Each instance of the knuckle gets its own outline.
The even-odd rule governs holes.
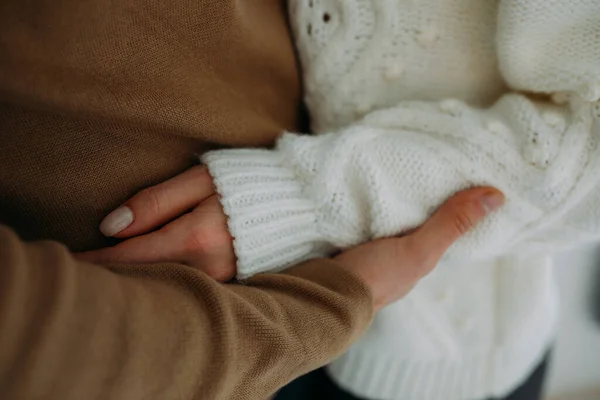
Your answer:
[[[188,251],[192,253],[197,255],[204,254],[211,252],[215,247],[215,241],[213,237],[208,230],[200,227],[199,227],[192,230],[189,235],[185,246]]]
[[[405,241],[403,242],[405,247],[401,250],[403,257],[403,268],[405,268],[405,272],[409,278],[409,281],[415,283],[430,273],[435,267],[439,260],[439,252],[425,241],[425,243],[420,236],[416,235],[407,237]]]
[[[230,241],[226,235],[219,233],[201,226],[192,230],[189,235],[185,247],[191,254],[202,255],[212,254],[217,252]]]
[[[150,215],[155,214],[160,214],[162,207],[162,202],[161,197],[160,190],[154,187],[149,187],[140,192],[140,196],[143,200],[141,204],[145,211]]]
[[[230,280],[236,275],[233,269],[226,266],[220,267],[212,267],[206,268],[204,272],[211,278],[218,281],[223,282]]]
[[[455,204],[451,210],[452,212],[452,218],[453,224],[456,229],[458,234],[461,235],[465,234],[471,230],[472,230],[475,224],[473,213],[469,204]]]
[[[415,276],[421,276],[425,270],[427,270],[429,265],[432,263],[432,251],[426,246],[421,245],[416,238],[411,237],[406,243],[407,247],[406,251],[403,251],[405,259],[407,253],[409,256],[411,270],[415,272]]]
[[[207,167],[202,165],[198,165],[191,168],[190,171],[194,176],[195,179],[203,179],[201,180],[211,179],[208,168]]]

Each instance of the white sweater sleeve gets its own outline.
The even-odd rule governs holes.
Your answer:
[[[521,95],[511,94],[503,97],[489,110],[474,109],[453,99],[439,103],[406,102],[390,109],[374,112],[358,123],[339,132],[313,137],[285,133],[274,150],[223,150],[206,154],[202,159],[209,167],[227,215],[238,259],[238,274],[241,279],[263,271],[280,269],[308,258],[324,255],[375,238],[399,234],[421,224],[444,200],[457,191],[473,186],[490,185],[503,191],[507,199],[506,205],[454,245],[447,254],[447,260],[477,260],[512,251],[527,252],[549,251],[600,237],[600,164],[598,104],[573,99],[569,104],[537,103]]]
[[[512,89],[541,93],[570,92],[577,93],[586,100],[593,101],[600,99],[600,0],[501,0],[499,6],[496,45],[500,67],[503,77]]]

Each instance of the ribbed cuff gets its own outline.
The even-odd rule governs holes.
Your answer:
[[[237,258],[238,278],[245,279],[257,273],[280,270],[305,260],[326,255],[327,250],[317,229],[315,206],[305,194],[301,184],[290,167],[286,166],[282,155],[275,151],[255,149],[236,149],[215,151],[204,154],[200,160],[208,166],[225,212],[228,217],[229,230],[234,239],[234,247]]]

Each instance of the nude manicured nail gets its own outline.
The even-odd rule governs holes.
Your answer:
[[[505,202],[505,198],[503,194],[497,191],[492,191],[483,195],[481,199],[481,203],[485,209],[487,214],[489,214],[499,209],[503,206]]]
[[[132,211],[129,207],[124,206],[117,209],[112,212],[101,222],[100,226],[100,230],[106,237],[111,237],[117,234],[126,228],[131,225],[134,220],[134,215]]]

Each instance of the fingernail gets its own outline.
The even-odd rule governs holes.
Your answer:
[[[505,201],[505,197],[501,192],[495,191],[490,191],[482,196],[480,200],[487,214],[489,214],[500,209],[504,205]]]
[[[105,236],[110,237],[114,236],[126,228],[131,225],[134,220],[134,215],[132,211],[129,207],[122,206],[107,215],[100,225],[100,230]]]

